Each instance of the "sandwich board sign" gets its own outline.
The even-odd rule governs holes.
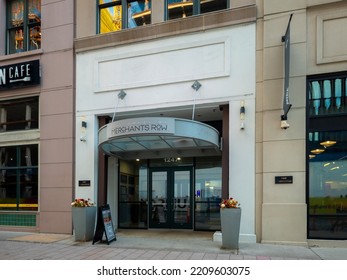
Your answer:
[[[116,236],[113,225],[110,208],[109,205],[105,205],[107,206],[101,206],[98,208],[97,223],[93,240],[93,245],[97,242],[102,241],[102,239],[105,232],[106,241],[109,245],[111,241],[116,241]]]

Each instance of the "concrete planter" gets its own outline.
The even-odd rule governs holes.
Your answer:
[[[239,234],[240,230],[241,212],[241,208],[221,208],[220,211],[221,220],[222,242],[222,248],[229,249],[239,249]]]
[[[93,239],[95,226],[96,213],[96,209],[95,205],[90,207],[72,207],[72,215],[73,225],[74,229],[75,241],[89,241]]]

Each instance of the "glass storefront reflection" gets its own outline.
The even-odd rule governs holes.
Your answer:
[[[192,183],[191,178],[194,162],[192,158],[184,158],[170,162],[166,159],[148,161],[150,167],[147,166],[147,161],[138,162],[134,161],[120,161],[119,186],[119,205],[118,209],[119,227],[124,228],[139,228],[158,227],[191,228],[198,230],[220,230],[220,225],[219,204],[221,200],[221,162],[220,157],[195,158],[195,189],[191,190]],[[150,201],[148,199],[149,193],[151,193]],[[147,183],[152,180],[151,186]],[[193,204],[192,196],[195,199]],[[172,185],[167,183],[172,181]]]
[[[343,239],[347,238],[347,144],[347,131],[335,131],[333,132],[313,132],[309,134],[309,203],[309,238],[320,238]]]
[[[148,214],[148,210],[147,171],[146,161],[142,162],[133,161],[120,161],[119,188],[119,226],[123,228],[148,228],[147,218]]]
[[[195,229],[202,230],[220,230],[220,219],[219,206],[221,199],[221,180],[222,172],[220,158],[205,158],[197,159],[195,177],[196,175],[195,184]]]

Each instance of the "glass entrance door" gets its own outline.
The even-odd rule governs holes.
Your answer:
[[[150,227],[157,228],[179,228],[192,229],[192,181],[192,167],[167,167],[165,168],[154,168],[149,171],[150,193],[150,197],[149,201],[150,211]]]

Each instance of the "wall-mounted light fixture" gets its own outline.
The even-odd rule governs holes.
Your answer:
[[[245,127],[245,122],[244,124],[245,118],[245,101],[243,100],[241,101],[240,112],[240,128],[242,131]]]
[[[86,121],[82,121],[81,124],[81,132],[80,141],[85,142],[86,142],[86,133],[87,123]]]

